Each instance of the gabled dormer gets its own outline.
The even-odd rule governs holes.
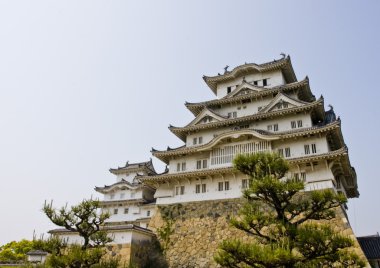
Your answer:
[[[232,91],[229,93],[224,97],[222,98],[230,98],[238,96],[245,95],[252,93],[256,93],[265,90],[265,88],[254,85],[251,84],[245,81],[245,79],[243,79],[243,82]]]
[[[202,124],[206,124],[212,122],[216,122],[225,120],[227,118],[221,115],[220,115],[206,107],[204,107],[203,111],[199,114],[197,115],[195,119],[190,122],[186,127],[191,126],[199,125]]]
[[[284,109],[299,107],[304,105],[309,104],[309,103],[299,100],[290,97],[280,92],[276,96],[270,103],[259,111],[259,113],[263,113],[267,112],[276,111]]]

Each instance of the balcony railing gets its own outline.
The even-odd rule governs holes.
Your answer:
[[[216,166],[230,164],[236,155],[241,154],[250,154],[267,151],[271,151],[271,145],[270,141],[262,141],[258,142],[254,142],[241,144],[230,145],[219,148],[216,148],[212,150],[210,158],[210,166]]]

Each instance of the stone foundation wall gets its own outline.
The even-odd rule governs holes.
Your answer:
[[[252,239],[241,231],[229,225],[229,220],[232,216],[236,216],[244,201],[243,199],[229,199],[227,200],[219,200],[195,202],[191,202],[182,204],[159,206],[156,211],[149,224],[149,228],[157,234],[157,229],[163,227],[165,223],[161,214],[167,211],[171,211],[174,222],[173,227],[174,232],[170,235],[169,244],[165,257],[170,268],[214,267],[218,267],[213,258],[220,242],[229,238],[239,238],[244,241]],[[343,210],[338,209],[337,218],[329,222],[334,225],[335,230],[349,236],[355,240],[357,253],[361,256],[364,256],[346,219]]]
[[[225,239],[233,237],[238,237],[244,239],[248,238],[243,232],[229,226],[229,218],[236,215],[243,203],[242,199],[231,199],[225,200],[194,202],[187,203],[179,205],[173,205],[163,206],[174,211],[173,218],[175,221],[173,226],[174,232],[170,237],[169,247],[166,253],[166,259],[170,267],[217,267],[215,262],[213,261],[213,257],[220,242]],[[155,233],[159,227],[163,227],[164,224],[159,207],[148,225]]]
[[[121,263],[124,264],[128,265],[131,259],[131,255],[132,251],[131,248],[131,244],[116,244],[114,245],[110,245],[106,246],[107,251],[107,255],[114,257],[116,256],[120,256],[121,260]]]

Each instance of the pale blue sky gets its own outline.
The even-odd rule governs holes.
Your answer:
[[[379,91],[378,86],[379,73],[380,1],[144,1],[103,1],[1,0],[0,5],[0,202],[1,208],[0,243],[32,237],[33,230],[42,233],[53,227],[41,211],[44,200],[54,199],[56,205],[72,204],[92,195],[98,196],[92,188],[114,183],[114,176],[108,172],[109,168],[123,165],[127,161],[143,161],[149,159],[151,146],[159,149],[182,144],[166,127],[170,124],[182,127],[194,117],[183,105],[185,101],[195,102],[215,98],[202,80],[202,75],[216,75],[227,64],[233,67],[246,62],[260,63],[279,58],[281,51],[290,54],[298,80],[308,75],[315,96],[324,95],[326,104],[332,104],[341,118],[344,137],[349,148],[351,163],[357,169],[360,197],[349,202],[349,218],[357,235],[367,235],[380,231],[378,157],[380,150],[378,139],[380,114],[378,108]],[[160,172],[163,168],[163,164],[154,158],[154,163]]]

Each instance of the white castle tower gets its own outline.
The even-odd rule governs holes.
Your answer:
[[[127,162],[125,166],[114,169],[110,168],[110,172],[116,176],[116,182],[108,186],[100,187],[95,187],[96,191],[105,195],[101,204],[103,211],[108,211],[111,216],[107,223],[113,223],[132,224],[146,228],[151,217],[155,204],[153,196],[155,189],[148,185],[144,185],[136,178],[139,176],[148,176],[157,174],[151,160],[147,162],[135,163]]]
[[[168,171],[162,174],[139,176],[142,182],[156,188],[155,196],[157,204],[169,204],[195,201],[237,198],[242,196],[242,190],[248,186],[247,177],[233,169],[232,161],[237,154],[252,153],[263,151],[274,151],[284,156],[290,163],[292,175],[305,182],[307,190],[327,188],[342,192],[349,198],[358,197],[356,174],[349,160],[348,151],[343,139],[340,119],[336,117],[332,107],[325,112],[323,96],[317,100],[311,92],[308,77],[298,82],[289,56],[281,59],[262,64],[245,64],[228,71],[226,66],[224,74],[210,77],[204,75],[203,79],[215,95],[217,99],[196,103],[186,103],[185,105],[196,117],[184,127],[169,126],[170,131],[184,142],[183,146],[162,151],[152,149],[152,154],[169,166]]]

